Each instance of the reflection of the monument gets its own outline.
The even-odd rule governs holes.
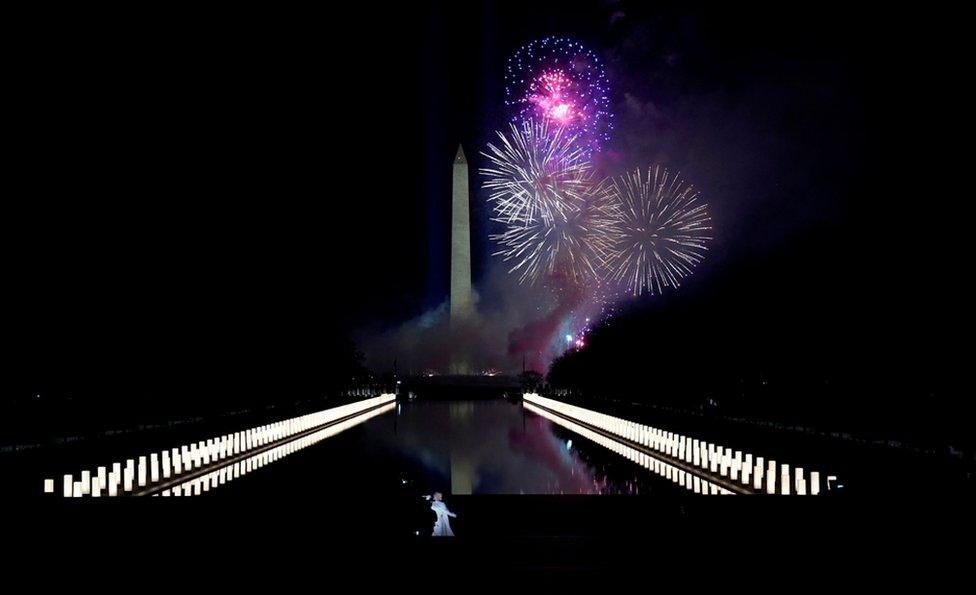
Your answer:
[[[400,457],[406,457],[422,476],[423,481],[430,490],[449,488],[452,494],[588,494],[637,492],[636,466],[625,474],[616,473],[611,481],[605,475],[606,468],[595,463],[597,456],[580,457],[579,449],[587,441],[581,441],[574,447],[558,435],[549,421],[503,400],[491,401],[418,402],[405,404],[398,408],[395,434],[384,430],[385,425],[371,424],[366,428],[369,441],[383,441],[383,448]]]

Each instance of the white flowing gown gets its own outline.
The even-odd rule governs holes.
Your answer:
[[[453,532],[450,526],[449,517],[456,517],[456,514],[450,511],[442,501],[434,501],[430,507],[436,513],[436,518],[433,529],[432,536],[454,536]]]

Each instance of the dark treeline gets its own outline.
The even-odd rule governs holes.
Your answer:
[[[95,330],[77,334],[75,340],[60,339],[56,344],[24,351],[28,359],[7,375],[0,411],[0,444],[35,444],[69,436],[84,436],[111,430],[126,430],[141,425],[210,417],[240,410],[256,411],[270,407],[290,407],[303,402],[339,402],[349,398],[349,390],[362,388],[379,389],[372,376],[363,365],[363,355],[339,332],[324,332],[305,342],[288,331],[256,333],[252,326],[245,331],[222,329],[224,337],[191,335],[183,342],[139,326],[145,337],[123,336],[93,340]]]
[[[861,263],[850,259],[864,237],[835,229],[810,234],[791,249],[754,264],[728,266],[708,280],[698,280],[619,315],[591,333],[586,349],[566,354],[552,364],[548,378],[553,387],[566,388],[589,397],[604,397],[815,428],[822,431],[851,432],[880,439],[905,441],[939,449],[973,449],[969,398],[960,389],[962,354],[951,337],[959,332],[956,306],[939,292],[906,291],[905,279],[911,259]]]

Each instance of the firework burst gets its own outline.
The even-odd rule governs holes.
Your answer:
[[[514,53],[508,60],[505,77],[505,101],[512,114],[512,122],[519,123],[529,120],[546,120],[565,128],[588,153],[600,149],[601,143],[608,141],[613,119],[609,107],[609,88],[605,70],[599,57],[579,43],[566,38],[548,37],[527,44]]]
[[[582,199],[590,186],[589,181],[590,164],[584,157],[581,149],[574,146],[575,138],[567,135],[563,129],[549,127],[546,121],[527,121],[519,125],[511,124],[508,134],[497,132],[500,142],[497,146],[489,143],[487,152],[481,152],[490,162],[489,166],[478,171],[486,178],[482,187],[490,191],[488,200],[494,203],[494,220],[507,224],[527,226],[540,221],[547,223],[567,216],[566,211],[573,209],[574,202]]]
[[[612,248],[611,236],[617,216],[616,209],[605,180],[597,180],[591,171],[583,180],[584,188],[579,195],[561,197],[565,205],[553,217],[530,222],[509,224],[503,233],[492,235],[491,239],[499,244],[501,249],[493,254],[512,264],[509,273],[518,273],[520,282],[534,284],[541,278],[557,277],[581,284],[601,280],[604,264]]]
[[[606,262],[609,279],[623,284],[634,295],[661,293],[664,287],[678,287],[682,279],[688,276],[703,258],[709,241],[710,221],[706,204],[701,202],[699,193],[692,186],[684,184],[679,175],[670,173],[667,169],[658,166],[647,169],[646,176],[640,169],[615,179],[610,189],[617,201],[618,217],[612,234],[612,247]]]

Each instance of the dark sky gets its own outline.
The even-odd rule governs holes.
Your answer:
[[[682,170],[710,199],[718,231],[714,250],[687,292],[708,292],[712,282],[756,269],[768,285],[779,273],[788,278],[779,306],[789,313],[823,309],[853,324],[852,302],[895,316],[904,329],[949,329],[965,300],[961,280],[963,186],[952,182],[965,168],[949,145],[964,105],[955,18],[934,9],[912,14],[817,4],[709,10],[624,0],[617,2],[450,2],[398,7],[363,5],[308,14],[29,14],[21,19],[8,86],[14,146],[3,210],[5,337],[18,386],[27,389],[84,368],[106,375],[122,367],[162,374],[183,369],[233,371],[235,366],[313,351],[332,331],[402,321],[441,301],[447,289],[449,166],[459,140],[472,159],[501,121],[502,66],[507,55],[530,40],[554,34],[575,37],[602,55],[608,64],[618,128],[611,146],[622,157],[607,169],[661,163]],[[473,221],[476,280],[490,261],[482,201],[476,196]]]

